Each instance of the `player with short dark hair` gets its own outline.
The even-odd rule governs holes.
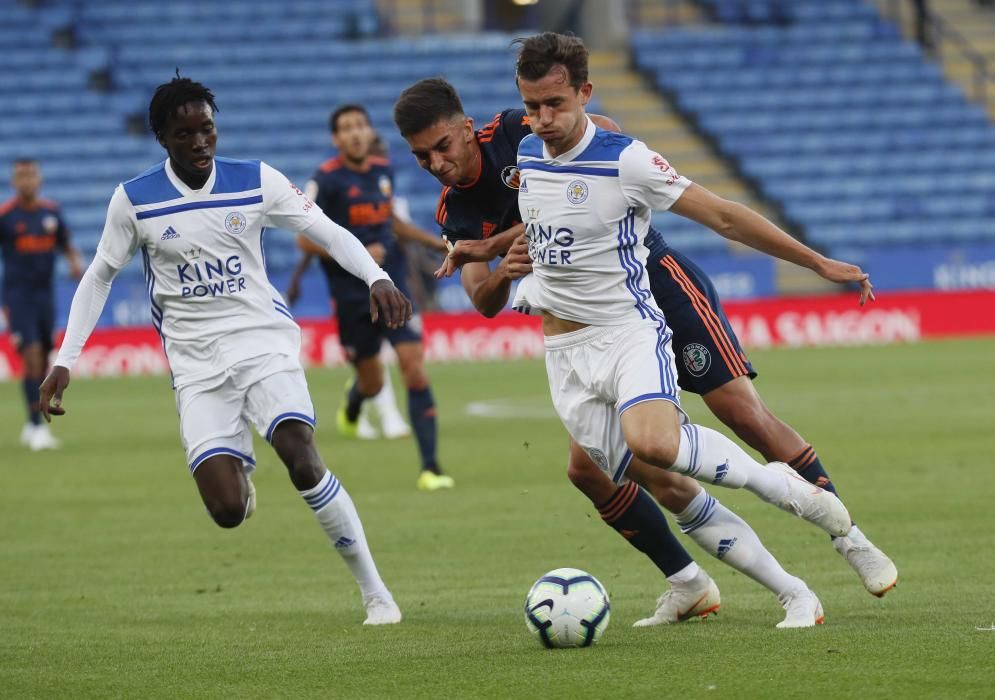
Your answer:
[[[349,437],[356,436],[362,404],[379,393],[384,384],[385,370],[380,358],[381,345],[385,338],[393,345],[408,394],[409,416],[419,451],[421,470],[416,483],[420,490],[433,491],[454,486],[453,478],[442,473],[437,454],[437,429],[436,408],[424,362],[420,315],[395,329],[385,329],[372,321],[366,309],[356,302],[367,294],[365,284],[302,238],[303,256],[291,277],[288,299],[296,299],[299,279],[316,254],[324,272],[337,317],[339,337],[347,357],[356,369],[356,379],[349,384],[345,401],[336,415],[340,432]],[[371,154],[376,136],[367,112],[361,105],[347,104],[334,109],[330,118],[331,139],[340,154],[322,163],[304,189],[331,219],[352,232],[407,296],[407,259],[395,235],[446,252],[444,241],[396,217],[393,208],[393,172],[387,159]]]
[[[444,235],[458,242],[439,274],[448,275],[460,267],[464,286],[478,310],[490,317],[505,307],[513,278],[527,272],[509,255],[492,271],[485,262],[505,253],[523,229],[517,208],[520,175],[516,163],[518,145],[532,130],[522,109],[502,112],[499,127],[482,132],[483,138],[475,137],[453,88],[435,79],[419,81],[403,92],[394,110],[397,124],[430,124],[419,131],[404,134],[420,164],[445,185],[436,214]],[[662,263],[649,269],[653,296],[671,319],[675,345],[681,347],[698,343],[711,348],[715,359],[702,373],[678,362],[679,382],[683,389],[702,394],[708,406],[750,444],[772,459],[793,448],[782,431],[770,428],[771,421],[784,426],[766,407],[747,378],[755,375],[726,320],[712,283],[690,260],[668,246],[652,229],[647,240],[653,259]],[[712,498],[685,479],[673,481],[674,475],[648,468],[643,481],[662,505],[678,515],[678,522],[714,556],[718,551],[696,536],[722,518],[698,506]],[[583,451],[572,443],[568,476],[597,506],[617,504],[622,491],[606,478]],[[844,554],[870,591],[880,595],[893,580],[885,569],[892,563],[872,545],[854,541],[847,551],[861,554]],[[688,609],[671,604],[700,590],[674,585],[680,596],[662,600],[655,621],[676,621],[668,616]],[[807,479],[821,481],[821,468],[810,447],[793,463]],[[654,524],[649,509],[641,509],[643,533],[653,530],[657,539],[664,538],[665,525]],[[425,115],[424,105],[439,105],[433,121]],[[631,510],[638,511],[639,498],[635,498]],[[885,564],[868,567],[868,559]],[[737,409],[734,417],[722,408]],[[735,564],[735,557],[726,556],[725,561]],[[612,127],[591,116],[600,126]],[[677,263],[665,268],[663,261]]]
[[[39,196],[42,178],[38,161],[28,158],[20,158],[13,163],[11,182],[16,195],[0,205],[0,245],[4,266],[1,301],[6,315],[12,344],[20,355],[23,363],[22,388],[29,418],[20,435],[20,443],[34,451],[57,448],[59,444],[42,420],[39,393],[39,386],[47,371],[48,355],[52,349],[55,311],[54,292],[55,254],[57,250],[67,258],[70,275],[77,280],[83,272],[79,254],[70,241],[70,234],[58,204]]]
[[[367,614],[366,625],[399,623],[402,615],[375,567],[361,522],[349,494],[325,466],[314,443],[315,413],[300,360],[301,330],[266,275],[262,246],[262,231],[269,226],[301,231],[368,286],[364,307],[394,329],[408,320],[412,307],[353,235],[333,222],[281,173],[264,163],[216,157],[215,97],[206,86],[179,76],[157,88],[149,106],[149,122],[168,159],[116,188],[108,209],[107,221],[96,254],[74,297],[65,337],[54,367],[40,388],[44,417],[66,413],[61,404],[73,365],[100,315],[115,275],[141,250],[153,320],[169,362],[187,463],[209,514],[221,528],[238,527],[255,510],[255,489],[247,477],[255,467],[250,424],[271,444],[288,471],[291,480],[359,584]]]

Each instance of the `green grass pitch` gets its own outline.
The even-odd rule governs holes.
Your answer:
[[[859,525],[897,561],[900,586],[881,600],[869,596],[820,531],[741,492],[710,490],[749,521],[788,570],[804,578],[823,600],[828,623],[811,630],[775,630],[783,612],[770,593],[683,541],[722,588],[723,609],[707,622],[636,630],[630,624],[650,612],[664,585],[656,569],[599,521],[592,507],[564,478],[566,435],[552,412],[542,362],[432,365],[443,463],[458,483],[452,492],[426,494],[415,491],[416,459],[413,442],[343,442],[334,431],[334,416],[347,370],[313,371],[309,376],[319,418],[320,451],[358,504],[378,565],[406,615],[402,625],[365,629],[358,591],[268,446],[257,441],[259,506],[252,520],[226,532],[208,519],[185,468],[171,391],[166,378],[74,380],[54,432],[65,442],[62,451],[34,455],[16,445],[23,418],[18,383],[0,384],[0,698],[87,697],[650,698],[982,698],[995,694],[995,630],[995,595],[995,339],[898,346],[754,352],[759,387],[769,405],[813,443]],[[587,569],[608,586],[613,605],[611,625],[595,649],[546,651],[527,633],[522,618],[522,599],[537,576],[562,565]],[[686,395],[684,403],[696,421],[716,426],[698,398]]]

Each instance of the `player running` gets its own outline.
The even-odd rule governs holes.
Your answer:
[[[44,416],[65,414],[62,402],[72,367],[100,315],[115,275],[141,250],[153,319],[169,362],[187,462],[209,514],[220,527],[238,527],[255,509],[255,491],[247,475],[255,468],[250,423],[270,443],[289,471],[290,479],[353,574],[362,593],[368,625],[399,623],[402,615],[374,565],[361,522],[348,492],[324,465],[313,440],[315,415],[299,356],[301,331],[265,274],[261,236],[264,228],[275,227],[301,231],[369,287],[370,314],[394,329],[410,318],[411,306],[354,236],[333,222],[281,173],[262,162],[216,158],[215,100],[211,91],[202,84],[178,76],[157,88],[149,106],[149,126],[169,158],[115,189],[97,252],[73,299],[66,334],[53,369],[40,388]]]
[[[453,477],[443,474],[438,461],[436,406],[425,367],[419,315],[397,328],[385,329],[374,322],[365,303],[369,292],[366,284],[305,239],[302,243],[304,254],[292,275],[287,299],[295,298],[300,279],[313,257],[318,255],[335,307],[340,339],[349,360],[356,368],[356,378],[348,387],[345,403],[338,410],[337,421],[340,432],[349,437],[356,437],[362,403],[378,395],[384,385],[384,366],[380,359],[381,344],[385,336],[393,345],[408,394],[409,415],[420,455],[421,471],[416,483],[420,490],[431,491],[454,487]],[[392,210],[393,173],[387,160],[370,154],[376,137],[367,112],[361,105],[347,104],[335,109],[329,120],[332,140],[340,155],[323,162],[304,190],[334,222],[348,228],[366,248],[377,263],[381,264],[407,297],[407,259],[395,236],[428,245],[445,253],[446,247],[442,240],[398,218]]]
[[[20,443],[34,451],[57,448],[59,443],[42,420],[39,392],[39,386],[46,373],[48,357],[53,345],[55,251],[59,250],[67,259],[70,275],[78,280],[83,272],[79,254],[71,244],[69,232],[58,205],[52,201],[39,197],[42,178],[37,161],[25,158],[14,161],[11,183],[16,195],[0,205],[0,249],[4,264],[2,303],[7,318],[12,344],[19,353],[23,363],[22,384],[28,419],[20,434]]]
[[[522,110],[506,110],[484,129],[474,134],[454,88],[441,79],[428,79],[411,86],[398,102],[394,117],[422,166],[434,174],[445,187],[437,212],[444,234],[457,243],[441,273],[449,274],[462,264],[462,281],[477,308],[486,315],[494,315],[506,304],[512,276],[522,273],[508,257],[492,272],[484,261],[505,251],[522,229],[517,209],[519,175],[514,161],[519,141],[532,132]],[[701,376],[695,376],[684,365],[677,364],[681,388],[703,394],[708,405],[746,440],[772,460],[792,448],[784,443],[784,431],[772,429],[772,421],[795,434],[766,408],[746,376],[732,371],[730,365],[713,362]],[[684,274],[693,280],[693,289],[679,285],[663,266],[649,271],[654,298],[673,316],[674,342],[713,344],[711,328],[719,324],[746,367],[750,367],[723,314],[712,285],[707,277],[651,230],[647,243],[652,249],[651,259],[675,258]],[[710,509],[710,498],[691,481],[653,469],[641,477],[663,506],[677,514],[678,523],[714,557],[725,537],[707,541],[700,531],[717,529],[728,511]],[[600,472],[582,450],[572,445],[568,476],[598,506],[619,493],[612,481]],[[855,541],[846,556],[869,588],[882,578],[881,569],[894,566],[875,547],[862,548]],[[708,580],[693,586],[674,584],[673,595],[661,600],[657,621],[672,621],[689,607],[674,605],[676,601],[695,600],[711,584]],[[625,530],[651,532],[651,511],[645,510],[647,520],[638,529],[629,523]],[[821,467],[814,458],[802,474],[814,481],[811,469]],[[734,421],[721,406],[737,408]],[[638,478],[636,462],[629,470],[629,477]],[[736,565],[735,551],[723,560]],[[667,530],[656,527],[657,538]],[[700,296],[708,300],[708,305],[699,304]],[[849,536],[861,537],[855,528]]]

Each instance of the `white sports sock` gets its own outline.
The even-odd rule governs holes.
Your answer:
[[[699,566],[696,562],[693,561],[682,569],[667,577],[667,580],[672,584],[678,585],[688,583],[695,579],[701,570]]]
[[[397,406],[395,393],[393,387],[391,376],[389,371],[385,370],[384,375],[384,380],[381,391],[372,398],[372,402],[375,406],[378,413],[382,421],[405,421]]]
[[[750,526],[738,516],[726,508],[703,489],[680,514],[676,515],[676,520],[682,531],[690,537],[705,551],[756,581],[779,596],[806,587],[804,581],[786,572],[762,543]]]
[[[379,574],[369,549],[361,521],[349,494],[334,476],[326,470],[325,474],[316,486],[300,493],[313,511],[333,546],[340,554],[355,578],[365,599],[373,595],[388,593],[386,587]]]
[[[784,475],[754,460],[734,442],[721,433],[703,426],[687,424],[682,426],[678,457],[672,469],[701,481],[729,488],[746,488],[767,502],[780,503],[787,495],[787,486]]]

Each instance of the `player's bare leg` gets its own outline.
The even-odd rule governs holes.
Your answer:
[[[325,466],[315,447],[311,425],[291,419],[279,423],[272,434],[272,445],[287,468],[291,481],[314,513],[333,546],[350,569],[360,588],[368,615],[364,623],[370,625],[400,623],[401,613],[378,572],[368,546],[363,527],[351,498],[345,489]]]
[[[636,458],[656,467],[685,474],[698,480],[730,488],[746,488],[767,502],[800,516],[834,535],[844,535],[850,528],[849,515],[840,501],[833,495],[804,481],[787,465],[779,463],[763,465],[755,461],[733,442],[717,431],[697,425],[681,425],[677,407],[669,401],[655,400],[633,405],[621,414],[621,424],[626,443]]]
[[[575,442],[570,440],[568,476],[573,484],[595,504],[604,521],[624,537],[629,544],[645,554],[664,575],[673,587],[661,596],[654,615],[635,624],[641,626],[674,623],[698,617],[703,617],[718,610],[721,602],[718,589],[707,573],[696,564],[671,531],[664,516],[648,493],[631,481],[620,488],[605,474]]]
[[[242,461],[238,458],[227,454],[218,454],[206,459],[197,466],[193,475],[204,505],[215,522],[223,528],[233,528],[238,526],[248,517],[252,503],[252,487],[244,473]]]
[[[714,415],[735,432],[738,437],[770,461],[786,462],[809,482],[835,494],[836,490],[813,448],[789,425],[776,416],[765,404],[750,379],[745,376],[741,376],[704,395],[703,399]],[[893,561],[865,537],[857,525],[852,525],[846,536],[833,538],[834,547],[857,573],[866,589],[874,595],[880,597],[897,584],[898,573]]]
[[[454,484],[452,477],[443,474],[438,462],[437,451],[437,430],[436,407],[430,386],[430,380],[424,366],[424,349],[421,341],[397,342],[394,347],[408,396],[409,417],[418,447],[421,463],[421,471],[417,483],[419,490],[434,491],[440,489],[452,488]]]

